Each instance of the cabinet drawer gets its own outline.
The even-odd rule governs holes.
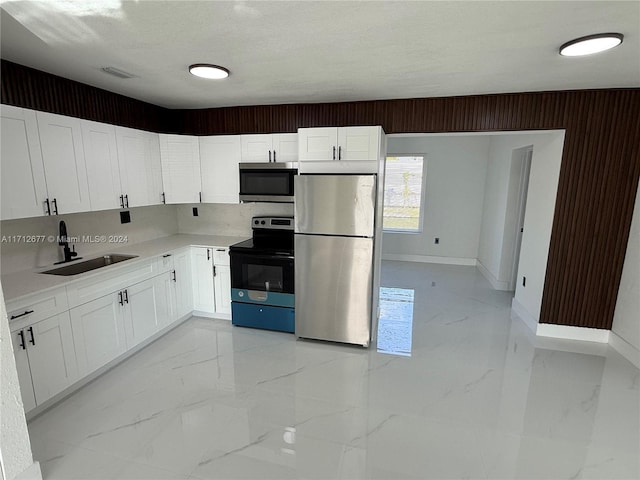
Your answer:
[[[161,255],[156,259],[157,267],[157,274],[161,274],[169,272],[174,269],[174,262],[173,258],[174,252],[168,252],[162,255]]]
[[[73,284],[66,287],[69,304],[71,308],[75,307],[109,294],[118,290],[142,281],[154,276],[158,267],[156,259],[150,259],[130,266],[123,267],[111,272],[105,272],[85,280],[80,280]]]
[[[228,248],[219,248],[213,247],[213,257],[214,265],[230,265],[230,259],[229,252]]]
[[[69,309],[69,305],[65,288],[61,287],[44,293],[33,294],[7,303],[8,318],[11,323],[11,330],[21,328],[25,325],[33,323],[50,317],[56,315]]]

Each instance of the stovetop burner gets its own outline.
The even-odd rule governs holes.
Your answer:
[[[252,238],[230,246],[230,251],[242,251],[246,253],[281,255],[292,256],[294,252],[294,234],[293,217],[281,217],[261,216],[252,218],[253,237]]]

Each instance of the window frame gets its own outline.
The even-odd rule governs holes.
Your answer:
[[[418,157],[422,158],[422,174],[418,223],[418,229],[384,228],[384,211],[386,195],[383,196],[382,229],[383,233],[416,235],[414,234],[422,234],[424,229],[424,211],[426,207],[426,186],[427,154],[423,153],[387,153],[385,157],[385,189],[386,191],[387,173],[387,157]]]

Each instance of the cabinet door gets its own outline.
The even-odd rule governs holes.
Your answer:
[[[242,153],[241,157],[243,162],[267,162],[272,161],[273,151],[272,138],[272,134],[257,134],[255,135],[241,135],[241,139]]]
[[[120,174],[115,129],[113,125],[104,124],[90,121],[82,120],[81,123],[90,199],[92,211],[122,208]]]
[[[302,128],[298,130],[298,143],[299,161],[332,161],[337,158],[337,149],[338,141],[337,137],[338,129],[334,127],[326,127],[322,128]]]
[[[28,412],[36,407],[36,403],[31,375],[27,353],[27,337],[28,333],[23,329],[19,329],[11,333],[14,353],[19,384],[25,412]],[[21,337],[21,331],[24,336],[24,338]]]
[[[162,200],[162,178],[159,149],[158,134],[122,127],[116,127],[116,135],[122,192],[127,195],[126,199],[129,207],[135,207],[159,204]]]
[[[288,134],[273,134],[273,148],[275,161],[282,162],[289,162],[298,161],[298,137],[297,133],[290,133]]]
[[[194,136],[162,134],[159,136],[163,183],[166,203],[170,204],[191,203],[199,203],[201,190],[201,177],[198,138]]]
[[[379,150],[380,132],[380,128],[375,126],[371,127],[344,127],[338,128],[338,142],[339,150],[338,155],[340,161],[369,160],[378,161],[380,154]]]
[[[72,384],[79,378],[69,312],[65,312],[32,325],[24,329],[28,355],[36,401],[39,405],[59,393]]]
[[[231,135],[227,136],[215,136],[199,137],[202,184],[202,201],[206,203],[239,203],[239,165],[241,157],[241,140],[239,135]]]
[[[87,212],[91,210],[86,167],[82,137],[81,119],[42,112],[36,112],[44,165],[47,187],[50,200],[54,201],[56,207],[52,207],[52,214],[57,206],[57,213],[62,214],[80,212]]]
[[[226,265],[215,265],[214,268],[215,275],[214,276],[215,304],[215,312],[219,314],[231,314],[231,290],[230,267]]]
[[[192,258],[191,249],[190,248],[177,252],[174,256],[174,274],[172,277],[176,294],[176,308],[174,320],[181,318],[190,313],[194,310],[194,297],[192,269]]]
[[[171,324],[178,318],[176,304],[176,290],[175,283],[173,279],[173,271],[170,271],[156,277],[156,282],[158,283],[158,287],[159,296],[161,297],[156,305],[156,309],[158,316],[158,327],[161,329]]]
[[[120,305],[117,292],[76,307],[70,310],[70,315],[79,373],[82,377],[96,370],[126,351],[126,338],[124,326],[124,306]]]
[[[145,139],[145,159],[147,172],[148,186],[146,205],[155,205],[164,203],[164,189],[162,175],[161,160],[159,140],[159,134],[151,132],[143,132]]]
[[[158,309],[165,312],[169,307],[163,303],[167,301],[161,295],[160,284],[155,277],[131,286],[123,290],[123,294],[125,298],[125,327],[127,350],[132,348],[148,338],[160,329],[159,323],[159,314]]]
[[[213,271],[212,248],[194,247],[192,252],[193,288],[194,310],[206,313],[214,313],[215,309],[214,292]]]
[[[44,204],[47,197],[47,191],[35,111],[5,105],[1,105],[1,129],[0,178],[0,216],[1,220],[39,216],[47,214]]]

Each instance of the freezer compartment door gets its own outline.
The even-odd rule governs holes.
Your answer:
[[[370,340],[372,296],[373,252],[373,239],[369,238],[316,236],[295,234],[295,283],[296,337],[327,340],[368,346]]]
[[[356,236],[372,237],[374,233],[374,226],[376,191],[376,175],[300,175],[295,177],[295,233]]]

